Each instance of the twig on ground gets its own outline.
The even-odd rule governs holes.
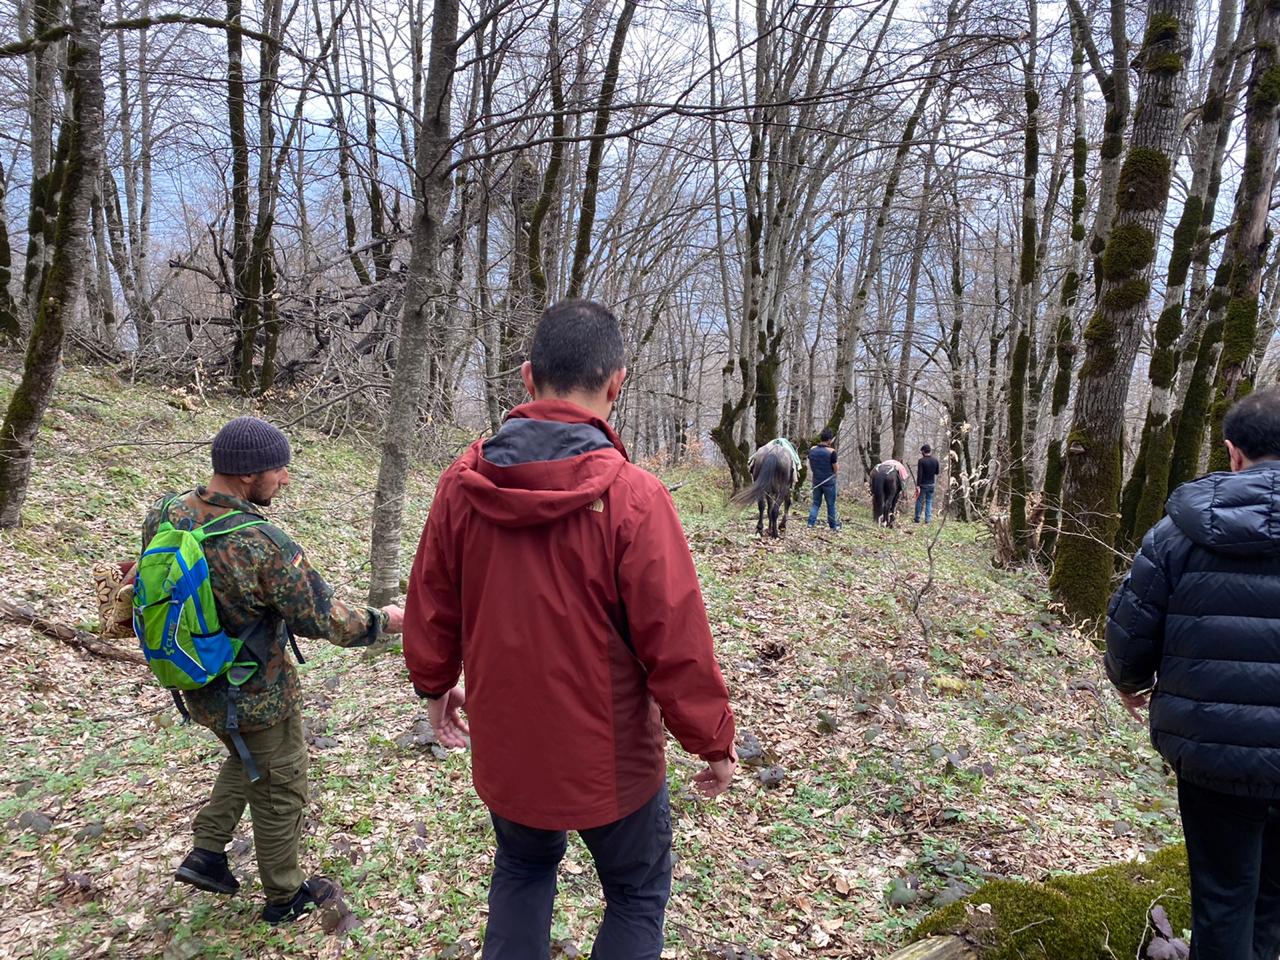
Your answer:
[[[917,590],[913,590],[910,600],[910,611],[920,627],[923,641],[927,644],[930,639],[928,626],[920,613],[920,608],[926,596],[933,586],[935,577],[936,561],[934,554],[935,547],[946,525],[950,509],[949,499],[940,512],[940,520],[927,545],[928,575],[925,583]]]

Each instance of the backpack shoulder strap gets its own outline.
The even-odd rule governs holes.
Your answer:
[[[158,520],[158,525],[169,521],[169,511],[172,506],[180,497],[178,493],[169,492],[160,497],[153,505],[151,509],[157,514]]]
[[[237,510],[231,510],[200,527],[203,539],[246,529],[256,529],[280,549],[287,563],[292,563],[302,552],[297,543],[279,528],[263,518]],[[292,643],[298,663],[306,662],[282,619],[272,616],[264,616],[250,623],[238,638],[260,664],[266,664],[271,646],[278,644],[283,647],[286,642]]]
[[[192,531],[202,545],[206,540],[244,529],[252,528],[264,524],[266,521],[237,510],[232,510],[209,521]]]
[[[295,541],[276,526],[262,517],[234,509],[206,523],[200,529],[206,538],[222,535],[243,529],[256,529],[280,549],[290,560],[300,549]]]

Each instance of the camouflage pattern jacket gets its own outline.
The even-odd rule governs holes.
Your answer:
[[[386,626],[386,616],[381,611],[349,605],[332,597],[333,590],[310,564],[299,546],[279,529],[257,526],[206,539],[204,549],[221,625],[229,636],[239,636],[256,620],[274,621],[272,635],[282,621],[294,635],[323,639],[342,647],[366,646],[377,641]],[[238,706],[239,725],[243,732],[267,729],[301,706],[302,694],[298,675],[283,643],[271,643],[268,659],[243,686]],[[265,520],[262,508],[230,495],[211,492],[202,486],[174,500],[168,509],[168,519],[176,526],[199,526],[233,509]],[[182,694],[193,720],[225,736],[227,681],[222,678],[201,689]],[[145,550],[161,522],[162,499],[151,508],[144,523],[142,543]]]

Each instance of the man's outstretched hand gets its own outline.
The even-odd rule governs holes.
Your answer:
[[[731,754],[728,758],[716,761],[708,761],[708,766],[693,777],[694,787],[707,798],[712,798],[719,795],[729,788],[737,765],[737,756]]]
[[[468,747],[469,728],[461,713],[465,705],[465,694],[462,688],[456,686],[438,699],[428,700],[428,715],[438,742],[446,748],[464,748]]]
[[[404,611],[401,607],[394,605],[388,605],[381,608],[382,612],[387,614],[388,622],[385,632],[391,634],[398,634],[403,632]]]

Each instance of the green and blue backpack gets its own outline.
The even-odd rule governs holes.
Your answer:
[[[142,553],[137,566],[133,596],[133,628],[149,667],[161,685],[170,690],[182,715],[189,716],[178,692],[198,690],[225,676],[228,683],[227,729],[252,781],[258,774],[240,735],[236,708],[240,687],[252,677],[262,662],[262,654],[247,635],[262,632],[258,623],[246,631],[246,638],[228,636],[220,623],[203,546],[208,539],[253,527],[268,527],[267,521],[235,509],[198,527],[183,527],[170,522],[169,510],[178,497],[170,495],[160,502],[160,524]]]

